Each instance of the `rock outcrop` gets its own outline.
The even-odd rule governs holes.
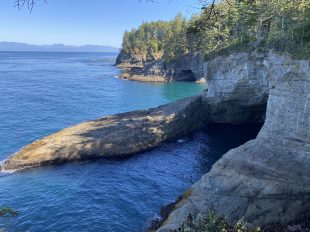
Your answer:
[[[231,55],[226,57],[219,57],[203,64],[204,76],[207,80],[208,84],[208,91],[205,96],[208,103],[210,105],[209,110],[210,117],[212,117],[212,122],[219,123],[242,123],[246,121],[257,122],[263,122],[265,114],[269,90],[267,76],[267,69],[266,60],[268,60],[268,53],[260,53],[255,52],[251,53],[240,53]]]
[[[256,75],[264,77],[265,73],[269,84],[269,97],[265,124],[256,139],[230,151],[213,166],[212,170],[190,188],[191,196],[179,203],[169,217],[158,231],[163,232],[178,228],[186,219],[189,214],[196,216],[212,208],[220,215],[224,215],[233,220],[237,220],[243,217],[252,224],[264,225],[272,223],[287,223],[303,216],[310,214],[310,66],[309,61],[294,61],[284,56],[278,56],[271,53],[268,57],[264,57],[260,60],[254,61],[261,65],[261,69],[257,69]],[[227,97],[240,87],[237,85],[229,91],[230,82],[224,81],[214,89],[210,88],[209,93],[212,97],[218,95]],[[232,65],[228,75],[233,75],[240,67]],[[210,80],[212,80],[216,72],[209,69]],[[242,69],[246,70],[253,65],[248,65]],[[241,75],[243,71],[236,75]],[[263,78],[262,82],[267,81]]]
[[[144,66],[145,58],[140,55],[134,55],[126,53],[123,49],[122,49],[117,57],[115,66],[122,68],[142,67]]]
[[[167,140],[171,140],[189,133],[205,124],[203,101],[201,96],[189,98],[155,108],[143,111],[135,111],[102,118],[97,120],[86,122],[70,128],[66,129],[37,141],[25,147],[5,161],[0,168],[1,171],[16,170],[27,168],[61,163],[80,160],[88,160],[102,157],[111,158],[123,157],[132,154],[153,148],[162,142]]]
[[[204,78],[204,71],[203,69],[204,59],[203,55],[199,54],[195,54],[189,53],[185,55],[180,59],[176,61],[168,63],[163,61],[160,55],[149,57],[150,55],[143,57],[135,55],[130,55],[123,51],[122,50],[116,61],[116,66],[124,70],[120,77],[120,78],[132,80],[143,81],[149,81],[151,82],[156,81],[160,82],[175,81],[185,81],[192,82],[199,81]]]

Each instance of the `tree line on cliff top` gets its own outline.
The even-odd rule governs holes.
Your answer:
[[[166,61],[173,61],[190,52],[199,52],[205,54],[206,58],[214,54],[220,54],[226,51],[243,51],[247,49],[260,48],[274,49],[281,52],[286,52],[291,54],[297,58],[310,58],[310,0],[225,0],[213,5],[207,5],[203,7],[200,14],[194,15],[188,20],[179,13],[172,21],[160,21],[143,23],[138,29],[133,29],[124,33],[122,48],[124,52],[132,55],[151,56],[161,57]]]

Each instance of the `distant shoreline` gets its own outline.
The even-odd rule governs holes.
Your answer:
[[[100,45],[84,45],[80,46],[68,45],[61,44],[43,45],[34,45],[25,43],[11,42],[7,42],[3,41],[5,42],[0,42],[0,51],[7,52],[77,52],[98,53],[119,53],[119,48],[110,46]]]
[[[19,51],[21,50],[17,51],[13,51],[13,50],[8,51],[4,50],[0,50],[0,52],[5,53],[15,53],[13,52],[22,53],[28,53],[26,52],[33,53],[103,53],[108,54],[106,53],[111,54],[119,54],[119,52],[91,52],[91,51],[89,52],[85,51],[87,52],[81,51]]]

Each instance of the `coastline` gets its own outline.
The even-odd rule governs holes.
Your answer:
[[[7,160],[0,168],[4,170],[21,169],[105,157],[112,158],[123,157],[153,148],[166,141],[174,139],[192,132],[210,123],[222,123],[239,124],[255,122],[265,122],[263,127],[257,138],[229,151],[214,165],[212,169],[190,188],[191,194],[174,209],[158,230],[160,232],[167,232],[178,228],[190,213],[196,218],[211,207],[220,215],[226,215],[234,221],[242,218],[255,225],[267,225],[274,222],[284,224],[299,218],[310,208],[309,199],[309,159],[305,159],[305,155],[310,154],[308,148],[310,134],[308,129],[309,109],[309,60],[293,60],[286,56],[281,56],[271,52],[265,53],[255,51],[250,53],[237,53],[216,58],[203,64],[204,75],[208,80],[209,90],[198,96],[185,99],[152,109],[136,111],[109,116],[77,125],[41,139],[25,147]],[[295,114],[290,112],[301,112],[302,116]],[[283,209],[279,215],[278,208]],[[245,71],[244,67],[252,67]],[[300,167],[296,173],[296,165]]]
[[[164,75],[143,74],[139,74],[142,72],[141,71],[139,72],[135,71],[136,69],[141,70],[145,69],[142,66],[138,65],[133,65],[126,63],[122,63],[114,66],[116,66],[116,68],[121,69],[122,73],[116,76],[119,78],[125,80],[135,81],[142,82],[149,82],[164,83],[168,82],[177,81]],[[191,81],[189,82],[194,82],[198,84],[206,84],[207,82],[205,78],[201,77],[195,81]],[[180,81],[184,81],[188,82],[189,81],[183,80],[178,80]]]

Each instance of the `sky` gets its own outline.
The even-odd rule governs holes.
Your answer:
[[[179,12],[183,13],[186,17],[190,17],[194,13],[199,11],[199,0],[156,0],[156,2],[151,3],[144,0],[49,0],[45,4],[43,0],[39,1],[31,13],[25,8],[20,10],[14,6],[14,0],[0,0],[0,41],[29,43],[30,44],[42,45],[60,43],[68,45],[84,45],[88,44],[99,45],[105,45],[117,47],[121,47],[122,37],[125,30],[136,28],[143,22],[157,20],[170,20]]]

